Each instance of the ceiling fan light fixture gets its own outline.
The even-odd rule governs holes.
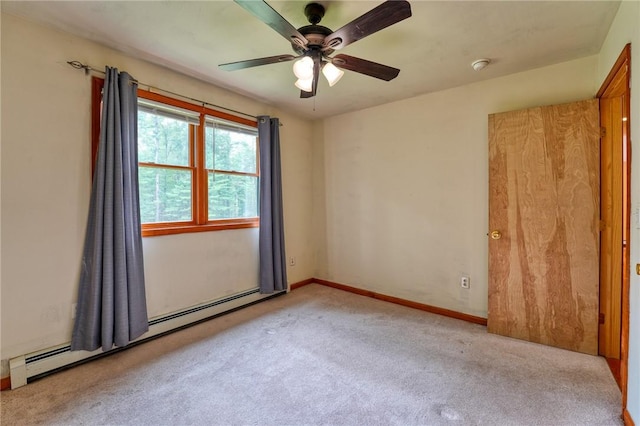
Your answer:
[[[313,77],[307,79],[303,79],[299,78],[295,83],[295,86],[299,89],[306,92],[312,92]]]
[[[331,63],[328,62],[323,65],[322,72],[331,87],[335,85],[342,77],[344,75],[344,71],[341,70],[335,66]]]
[[[313,79],[313,74],[314,62],[312,58],[308,56],[304,56],[304,57],[295,62],[293,66],[293,71],[296,77],[301,80]]]

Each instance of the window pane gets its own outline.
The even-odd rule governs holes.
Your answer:
[[[249,173],[256,173],[256,136],[248,134],[245,132],[234,132],[233,130],[218,128],[207,126],[205,134],[206,150],[205,160],[207,169],[211,169],[242,172]]]
[[[192,221],[192,198],[191,187],[192,175],[191,171],[140,166],[139,171],[139,178],[141,221],[143,223],[182,221]]]
[[[236,218],[258,217],[258,177],[250,176],[233,175],[210,172],[208,177],[209,185],[209,198],[208,202],[209,216],[209,220]]]
[[[189,166],[189,124],[184,121],[143,111],[138,109],[138,154],[140,162],[146,162],[150,163]]]

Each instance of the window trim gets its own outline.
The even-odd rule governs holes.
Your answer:
[[[194,178],[192,186],[192,210],[193,220],[180,222],[166,222],[142,224],[141,229],[143,237],[188,233],[250,228],[255,228],[259,226],[259,217],[208,220],[208,171],[205,167],[204,157],[205,153],[205,128],[206,116],[217,118],[257,129],[257,121],[251,120],[208,108],[146,90],[138,88],[138,97],[193,111],[200,114],[200,122],[198,126],[190,125],[190,140],[193,145],[190,151],[191,164],[194,169]],[[99,77],[92,77],[92,126],[91,130],[92,150],[92,177],[94,173],[97,156],[100,133],[100,123],[102,92],[104,84],[104,79]],[[256,173],[249,175],[259,177],[259,140],[256,141]],[[245,174],[240,171],[232,174]]]

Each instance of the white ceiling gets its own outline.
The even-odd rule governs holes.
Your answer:
[[[351,45],[338,52],[378,62],[401,69],[399,76],[390,83],[348,71],[339,83],[332,88],[321,78],[316,98],[302,99],[293,84],[292,62],[269,65],[231,72],[219,70],[218,64],[254,58],[293,53],[287,40],[231,1],[204,1],[196,2],[174,1],[1,1],[2,12],[18,15],[95,41],[123,52],[201,79],[310,118],[319,118],[373,106],[418,95],[591,55],[598,53],[619,5],[619,1],[547,1],[411,1],[413,16]],[[321,24],[335,30],[376,6],[380,1],[321,1],[328,9]],[[302,12],[307,1],[267,1],[296,28],[308,24]],[[490,58],[493,64],[479,72],[473,71],[470,65],[477,58]],[[100,68],[107,64],[88,64]],[[66,60],[83,58],[60,58]]]

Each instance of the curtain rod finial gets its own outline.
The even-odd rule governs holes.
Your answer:
[[[76,69],[83,69],[85,73],[85,75],[88,75],[90,71],[90,67],[87,65],[80,63],[82,62],[77,61],[73,60],[75,61],[67,61],[67,63],[71,66]]]

